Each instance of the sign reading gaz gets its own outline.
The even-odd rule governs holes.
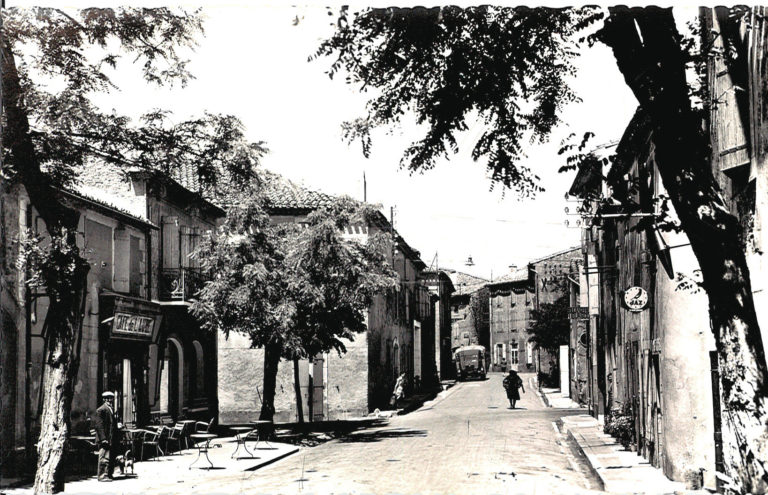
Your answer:
[[[624,300],[625,304],[630,311],[642,311],[647,307],[648,301],[648,294],[646,290],[640,287],[634,286],[625,290],[624,295]]]

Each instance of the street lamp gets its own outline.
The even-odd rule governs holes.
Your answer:
[[[470,254],[465,262],[465,265],[470,267],[475,265],[471,255]]]

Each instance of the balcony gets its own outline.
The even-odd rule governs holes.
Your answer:
[[[160,275],[159,286],[160,300],[167,301],[190,301],[193,297],[204,285],[206,278],[197,270],[190,268],[176,268],[172,269],[163,269]]]

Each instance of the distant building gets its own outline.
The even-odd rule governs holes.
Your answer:
[[[560,251],[531,261],[523,268],[515,269],[493,281],[488,283],[491,359],[492,370],[500,371],[515,367],[521,371],[539,371],[551,376],[558,371],[559,356],[550,354],[547,350],[537,348],[531,340],[529,331],[533,322],[532,310],[539,309],[542,304],[552,304],[561,297],[568,297],[567,277],[571,275],[573,262],[581,257],[581,247],[575,247]]]
[[[426,271],[421,275],[434,299],[434,333],[435,339],[433,344],[435,369],[437,381],[453,378],[455,373],[455,369],[452,362],[451,345],[452,324],[451,315],[451,299],[455,289],[448,271],[440,269],[435,271]]]

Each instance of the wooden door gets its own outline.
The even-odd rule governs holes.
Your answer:
[[[324,418],[324,359],[322,354],[320,354],[313,360],[312,387],[312,421],[322,421]]]

